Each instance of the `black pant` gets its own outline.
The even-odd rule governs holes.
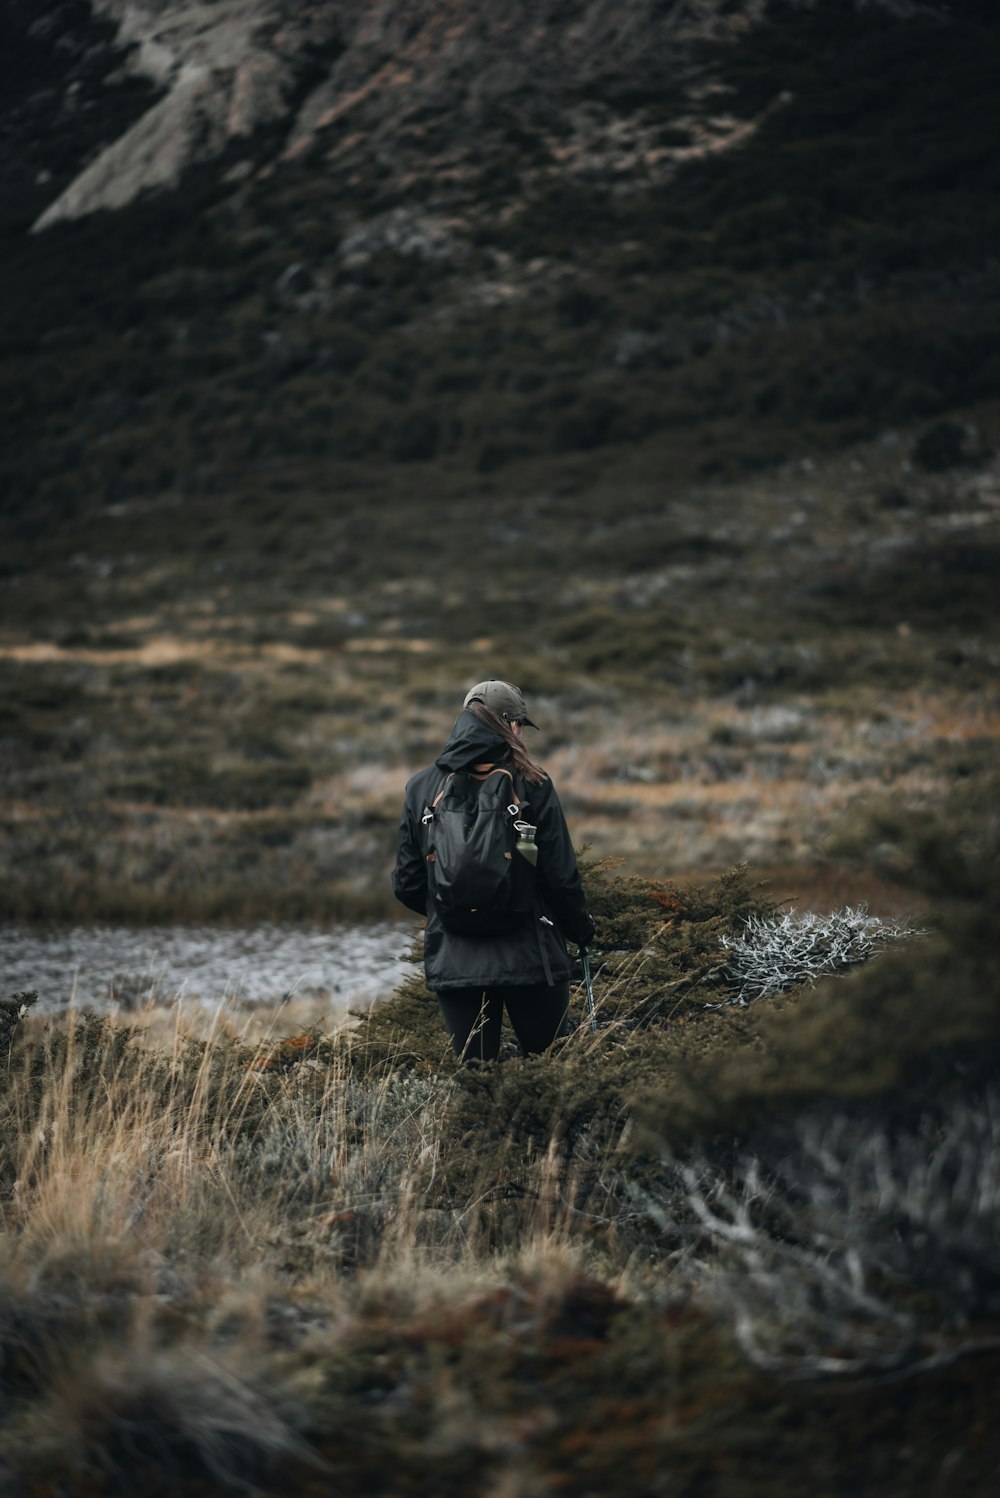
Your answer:
[[[478,986],[440,991],[437,996],[455,1053],[467,1061],[495,1060],[499,1053],[502,1017],[505,1004],[523,1055],[544,1051],[558,1036],[568,1033],[567,1016],[569,997],[569,982],[565,981],[549,986],[545,984],[483,988]]]

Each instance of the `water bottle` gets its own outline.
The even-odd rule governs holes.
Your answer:
[[[514,825],[517,836],[515,847],[516,851],[533,865],[537,865],[538,850],[535,838],[537,828],[523,821],[517,821]]]

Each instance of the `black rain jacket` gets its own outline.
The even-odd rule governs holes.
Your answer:
[[[522,925],[500,935],[472,936],[446,931],[439,922],[428,888],[421,815],[441,789],[447,775],[482,763],[509,764],[508,745],[469,710],[462,711],[436,764],[416,774],[406,785],[392,885],[396,897],[410,909],[427,918],[424,946],[426,982],[432,992],[465,987],[517,986],[564,982],[571,974],[565,938],[587,945],[595,930],[585,902],[573,847],[556,790],[548,778],[538,785],[515,781],[524,816],[537,827],[538,858],[536,868],[537,910],[526,915]],[[542,957],[542,942],[548,959],[548,974]]]

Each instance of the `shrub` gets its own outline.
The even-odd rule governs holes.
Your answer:
[[[693,1236],[719,1251],[713,1267],[700,1284],[699,1298],[722,1308],[750,1360],[767,1371],[797,1378],[923,1374],[971,1354],[1000,1349],[1000,1339],[969,1334],[969,1319],[994,1320],[1000,1305],[995,1253],[1000,1227],[1000,1093],[989,1089],[949,1103],[905,1129],[890,1128],[872,1111],[804,1112],[770,1142],[767,1158],[745,1152],[726,1171],[704,1156],[669,1164],[668,1179],[679,1189],[671,1207],[646,1198],[646,1211],[671,1238]]]
[[[908,924],[868,915],[864,906],[821,914],[788,912],[778,917],[750,915],[745,920],[745,935],[722,934],[720,946],[729,954],[726,974],[738,990],[734,1002],[744,1004],[753,999],[762,998],[867,961],[891,943],[918,934]]]

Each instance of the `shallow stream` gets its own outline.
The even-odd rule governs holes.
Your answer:
[[[149,1004],[167,1005],[179,1000],[215,1007],[225,1001],[250,1006],[276,1004],[289,997],[329,1004],[331,1017],[390,994],[408,969],[403,957],[410,943],[411,927],[397,925],[321,927],[317,925],[265,924],[252,927],[174,926],[134,928],[89,925],[55,930],[0,922],[0,998],[10,998],[16,991],[37,990],[39,1010],[55,1011],[71,1005],[132,1010]]]

